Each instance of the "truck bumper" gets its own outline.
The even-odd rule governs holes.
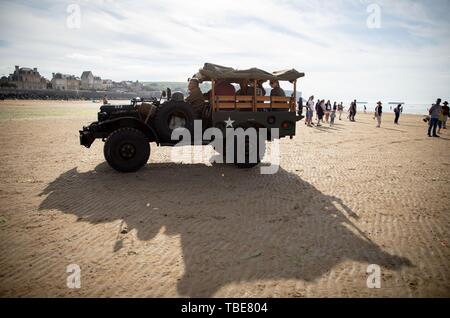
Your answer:
[[[83,146],[87,147],[85,148],[90,148],[90,147],[95,140],[96,138],[94,134],[95,133],[90,130],[90,126],[88,127],[84,126],[83,128],[84,129],[79,131],[80,144]]]

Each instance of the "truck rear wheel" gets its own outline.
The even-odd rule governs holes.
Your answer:
[[[150,145],[146,136],[139,130],[132,128],[121,128],[111,133],[107,139],[104,146],[104,156],[109,165],[114,169],[120,172],[133,172],[138,170],[146,164],[150,155]]]
[[[235,155],[234,163],[238,169],[249,169],[255,167],[261,163],[261,161],[264,157],[265,152],[266,148],[265,142],[260,143],[259,136],[256,141],[250,141],[250,138],[246,138],[245,142],[244,157],[244,162],[239,162],[238,157],[238,150],[235,142],[235,152],[234,157]],[[257,158],[255,163],[254,158]]]

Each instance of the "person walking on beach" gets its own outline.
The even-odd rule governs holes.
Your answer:
[[[330,122],[330,126],[331,128],[334,124],[336,116],[337,107],[337,103],[335,101],[333,107],[333,109],[332,107],[330,118],[331,118]]]
[[[395,117],[394,123],[398,125],[399,118],[402,112],[402,104],[398,104],[398,106],[394,109]]]
[[[438,129],[437,134],[440,135],[441,133],[441,129],[443,128],[444,120],[444,116],[442,106],[441,108],[441,112],[439,116],[438,123]]]
[[[341,119],[344,108],[343,103],[342,101],[338,106],[339,116],[339,120],[343,120]]]
[[[446,124],[449,116],[450,110],[449,106],[447,101],[446,100],[443,104],[442,108],[443,118],[443,129],[447,129]]]
[[[429,123],[428,134],[429,137],[439,137],[436,132],[440,114],[441,116],[442,109],[441,102],[441,98],[437,99],[436,104],[433,104],[431,108],[429,110],[430,119]],[[433,131],[433,135],[431,134]]]
[[[331,104],[330,100],[328,100],[325,105],[325,120],[328,125],[329,121],[331,110]]]
[[[381,101],[379,101],[375,109],[375,113],[374,120],[376,117],[377,121],[377,126],[375,127],[379,128],[381,127],[382,111],[382,105]]]
[[[300,118],[300,120],[304,118],[303,113],[303,109],[304,107],[303,103],[303,99],[301,96],[298,101],[298,115]]]
[[[357,107],[356,105],[357,103],[355,99],[351,104],[349,110],[349,114],[350,112],[349,117],[350,121],[354,122],[355,121],[356,111],[356,107]]]
[[[312,121],[314,112],[314,96],[311,96],[308,101],[306,105],[306,120],[305,124],[309,127],[313,126],[312,125]]]
[[[367,111],[367,108],[365,104],[364,106],[364,113],[368,112]]]
[[[320,106],[321,101],[322,100],[318,99],[316,104],[315,105],[316,116],[316,120],[318,120],[318,109]]]
[[[316,110],[317,114],[318,121],[316,126],[319,127],[321,126],[321,122],[323,122],[323,119],[325,111],[325,102],[323,99],[318,106]]]
[[[107,105],[108,104],[108,100],[106,95],[104,95],[103,100],[103,105]]]

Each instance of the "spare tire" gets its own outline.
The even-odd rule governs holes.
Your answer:
[[[175,101],[170,101],[161,105],[157,111],[153,123],[160,140],[160,141],[165,142],[172,142],[171,138],[173,130],[177,128],[185,128],[189,130],[193,137],[194,118],[194,114],[191,105],[185,102]]]

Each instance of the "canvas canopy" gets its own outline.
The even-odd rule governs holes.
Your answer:
[[[304,77],[304,73],[300,73],[294,69],[288,70],[279,71],[271,73],[265,71],[257,68],[253,68],[245,70],[239,70],[214,64],[209,63],[205,63],[204,67],[199,70],[199,71],[193,78],[197,79],[201,82],[205,81],[218,80],[222,79],[232,81],[238,81],[243,79],[254,80],[269,80],[292,81],[296,80],[299,78]]]

